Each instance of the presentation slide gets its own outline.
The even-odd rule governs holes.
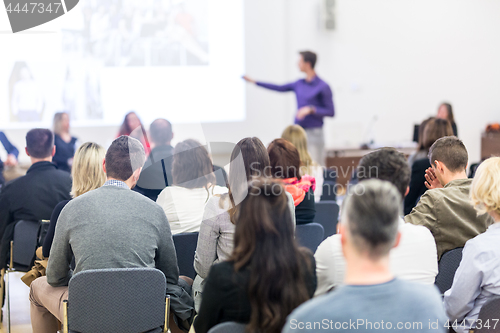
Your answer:
[[[175,123],[236,122],[245,120],[245,86],[241,76],[244,72],[244,29],[243,0],[80,0],[76,7],[62,16],[37,28],[14,34],[1,31],[0,40],[2,51],[0,66],[0,128],[27,128],[50,125],[55,112],[64,111],[69,113],[73,126],[100,126],[119,125],[128,111],[135,111],[146,125],[158,117],[166,118]]]

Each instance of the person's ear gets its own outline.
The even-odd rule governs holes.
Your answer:
[[[103,159],[102,166],[103,166],[103,170],[105,174],[107,173],[106,170],[106,166],[105,159]]]
[[[405,192],[405,198],[407,196],[410,190],[410,188],[408,185]]]
[[[52,157],[55,155],[56,151],[56,147],[54,144],[52,152]]]
[[[340,223],[338,229],[338,234],[340,235],[340,239],[342,252],[344,257],[346,257],[347,241],[348,235],[347,237],[347,232],[346,228],[344,224]]]
[[[444,171],[443,165],[440,161],[436,160],[434,161],[435,169],[435,170],[442,174]]]
[[[141,167],[137,169],[136,169],[133,174],[133,178],[135,182],[137,182],[140,176],[142,169],[142,167]]]
[[[398,231],[393,247],[394,248],[398,247],[400,243],[401,237],[401,233]]]
[[[29,153],[27,147],[25,147],[25,151],[28,157],[29,156],[31,155]]]

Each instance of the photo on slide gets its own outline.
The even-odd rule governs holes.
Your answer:
[[[68,56],[91,58],[102,63],[106,67],[178,66],[200,66],[209,65],[208,11],[208,0],[91,0],[82,2],[78,9],[82,19],[79,27],[69,27],[63,30],[63,52]]]

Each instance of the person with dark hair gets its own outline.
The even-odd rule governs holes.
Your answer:
[[[243,79],[264,88],[280,92],[285,92],[294,91],[297,99],[297,111],[295,117],[295,123],[304,128],[307,134],[307,140],[312,160],[324,166],[324,145],[323,122],[323,117],[334,117],[334,111],[333,96],[330,86],[326,82],[319,78],[315,71],[317,57],[315,53],[308,51],[299,52],[300,56],[298,66],[301,72],[305,74],[306,78],[282,85],[278,85],[256,81],[244,75]]]
[[[433,236],[427,228],[406,223],[401,216],[398,223],[398,228],[401,238],[399,246],[391,250],[389,258],[392,271],[395,276],[403,280],[409,280],[426,284],[433,285],[438,272],[436,247]],[[405,155],[392,148],[383,148],[366,155],[360,160],[357,171],[358,179],[360,184],[369,179],[378,179],[390,182],[396,187],[402,198],[408,193],[408,186],[410,182],[410,170]],[[345,260],[342,252],[341,235],[336,233],[322,242],[315,253],[318,281],[317,295],[324,294],[343,283],[345,274]]]
[[[70,118],[68,112],[57,112],[54,116],[53,123],[54,139],[54,143],[56,147],[56,152],[53,159],[54,164],[56,164],[59,169],[64,171],[71,172],[71,168],[73,163],[73,159],[77,146],[77,137],[72,137],[69,131],[70,127]]]
[[[17,159],[19,154],[19,152],[17,148],[10,142],[4,133],[4,132],[0,131],[0,142],[4,147],[5,150],[7,154],[5,161],[0,160],[0,191],[5,182],[5,180],[3,174],[4,169],[4,165],[10,167],[17,165],[18,161]]]
[[[430,166],[428,155],[428,152],[433,143],[439,138],[453,135],[452,129],[449,121],[443,119],[431,118],[426,121],[425,125],[423,124],[422,138],[421,142],[422,148],[415,156],[414,158],[424,156],[421,158],[415,159],[411,163],[411,155],[409,161],[412,169],[409,194],[405,197],[404,206],[404,211],[405,215],[410,213],[417,203],[420,197],[424,194],[427,189],[425,185],[425,172]]]
[[[204,282],[213,264],[227,260],[232,252],[237,210],[241,207],[241,203],[248,193],[248,182],[254,177],[270,177],[270,165],[269,156],[263,143],[257,137],[247,137],[238,142],[232,152],[230,160],[228,185],[229,189],[228,193],[210,198],[205,207],[203,218],[200,229],[194,261],[194,267],[197,274],[193,284],[193,293],[197,311],[199,308]],[[292,197],[287,191],[288,204],[291,215],[291,223],[295,226],[295,208]]]
[[[173,137],[172,126],[168,120],[159,118],[151,123],[149,131],[151,143],[153,147],[144,166],[134,191],[138,192],[156,202],[158,196],[164,188],[172,184],[172,162],[174,149],[171,145],[171,141]]]
[[[467,178],[466,170],[468,161],[467,149],[461,140],[453,136],[448,136],[436,140],[429,150],[429,160],[432,167],[426,171],[426,185],[430,190],[425,193],[411,213],[405,216],[406,222],[427,227],[432,233],[435,239],[439,260],[445,252],[459,247],[463,247],[468,240],[486,231],[489,226],[493,223],[493,219],[488,214],[478,215],[469,199],[469,195],[472,179]]]
[[[445,332],[446,318],[439,293],[435,287],[400,279],[391,272],[390,257],[391,249],[398,246],[402,235],[398,232],[402,198],[397,188],[389,182],[376,179],[371,179],[360,183],[352,188],[344,200],[340,225],[341,243],[346,262],[345,284],[327,295],[310,300],[291,313],[284,328],[283,333],[300,332],[317,332],[321,330],[372,332],[377,331],[410,332]]]
[[[220,322],[234,321],[246,324],[248,332],[264,332],[277,333],[281,331],[288,315],[298,306],[312,297],[316,286],[314,258],[308,249],[299,247],[295,238],[293,226],[285,192],[280,182],[274,181],[268,178],[257,178],[250,182],[247,188],[248,194],[241,203],[236,215],[236,224],[234,238],[234,248],[228,260],[217,264],[212,267],[207,279],[199,313],[194,323],[194,327],[197,333],[205,333]]]
[[[151,149],[150,144],[148,140],[146,130],[136,112],[131,111],[126,114],[122,123],[120,126],[119,131],[117,137],[124,135],[125,136],[130,136],[139,140],[143,145],[147,156],[149,154]]]
[[[53,209],[61,201],[71,199],[70,193],[72,185],[71,176],[69,173],[58,170],[56,166],[52,163],[52,158],[55,152],[53,133],[47,129],[36,128],[29,131],[26,135],[26,153],[30,158],[32,164],[25,175],[7,183],[2,189],[0,197],[0,238],[6,235],[9,239],[13,232],[14,222],[25,220],[37,221],[50,219]],[[3,237],[2,242],[3,246],[5,241],[11,242]],[[2,267],[6,264],[2,262],[0,264]]]
[[[453,132],[453,136],[458,136],[457,126],[456,125],[453,112],[452,107],[450,103],[445,102],[440,105],[438,109],[437,118],[442,119],[448,120],[450,122]]]
[[[178,325],[188,329],[194,314],[193,302],[190,293],[190,286],[179,275],[175,249],[168,221],[161,207],[143,196],[130,190],[136,184],[145,160],[144,148],[138,140],[125,136],[119,136],[108,148],[103,166],[107,179],[102,187],[88,192],[71,200],[61,212],[57,222],[57,227],[50,253],[45,277],[41,277],[33,281],[30,288],[31,316],[33,333],[57,332],[57,320],[62,321],[62,303],[68,296],[68,284],[73,274],[91,269],[146,267],[157,268],[164,273],[167,283],[166,294],[171,297],[171,308]],[[73,256],[75,261],[75,270],[71,271],[70,266]],[[171,319],[171,325],[175,325]]]
[[[199,232],[205,205],[214,194],[221,194],[227,192],[227,188],[215,185],[215,177],[212,162],[206,148],[197,141],[192,139],[189,139],[177,144],[174,150],[172,166],[172,185],[164,188],[158,197],[156,202],[162,207],[168,219],[173,234],[188,232]]]
[[[268,147],[268,151],[270,162],[271,177],[282,180],[286,190],[292,195],[295,207],[296,221],[297,224],[304,224],[313,222],[316,213],[314,196],[315,184],[315,179],[307,175],[301,176],[300,171],[301,162],[299,153],[293,144],[282,138],[273,140]]]

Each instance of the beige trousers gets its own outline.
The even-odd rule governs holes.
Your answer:
[[[68,287],[52,287],[47,282],[46,275],[33,281],[30,287],[30,313],[33,333],[56,333],[58,329],[58,319],[61,323],[63,320],[63,301],[68,299]]]

